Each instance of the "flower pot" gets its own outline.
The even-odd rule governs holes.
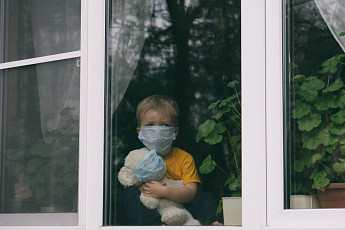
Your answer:
[[[325,191],[318,190],[318,195],[320,202],[321,208],[345,208],[345,183],[330,183],[325,189]],[[316,188],[313,184],[313,188],[316,189]]]
[[[320,208],[320,202],[317,195],[291,195],[290,198],[290,209],[311,209]]]
[[[240,197],[222,197],[223,205],[223,211],[224,221],[224,225],[239,226],[243,225],[242,224],[242,198]]]

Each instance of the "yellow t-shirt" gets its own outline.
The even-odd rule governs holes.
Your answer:
[[[188,153],[183,150],[176,147],[174,147],[172,156],[170,159],[165,160],[166,168],[166,172],[165,176],[170,179],[177,180],[183,180],[185,184],[189,183],[196,182],[200,183],[201,182],[195,166],[195,163],[193,157]]]

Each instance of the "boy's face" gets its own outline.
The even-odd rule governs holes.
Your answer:
[[[150,110],[145,113],[141,114],[140,115],[140,122],[139,127],[136,128],[138,135],[139,133],[141,125],[142,126],[163,126],[174,127],[174,123],[173,123],[171,115],[167,112],[163,110],[159,109],[157,110]],[[175,135],[177,136],[179,129],[179,127],[176,127],[175,131]]]

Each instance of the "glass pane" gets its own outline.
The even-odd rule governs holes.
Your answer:
[[[294,1],[286,1],[286,72],[286,93],[285,97],[286,109],[285,125],[286,153],[286,198],[285,207],[294,209],[301,208],[345,208],[345,204],[341,204],[345,199],[345,195],[340,195],[343,189],[337,188],[345,183],[345,125],[345,90],[344,86],[345,60],[344,48],[345,42],[345,5],[343,1],[326,1],[312,0]],[[333,193],[333,204],[326,204],[323,198],[329,192]],[[332,191],[331,187],[338,187]]]
[[[5,19],[0,24],[0,31],[2,32],[3,46],[0,45],[2,57],[1,62],[6,62],[68,52],[80,50],[80,0],[28,0],[24,1],[16,0],[1,0],[0,9],[1,19]]]
[[[75,58],[67,60],[10,69],[1,71],[0,80],[1,115],[0,176],[0,213],[54,213],[77,212],[78,200],[79,113],[79,77],[80,71]]]
[[[200,193],[194,199],[193,206],[189,203],[184,206],[204,225],[209,225],[216,221],[230,225],[236,225],[223,219],[222,204],[216,215],[220,197],[241,196],[241,127],[240,78],[241,74],[240,13],[241,2],[237,0],[225,1],[145,1],[133,2],[121,0],[112,0],[109,5],[108,38],[108,97],[107,112],[106,169],[105,208],[104,225],[151,225],[172,224],[160,219],[165,215],[152,210],[153,216],[139,220],[141,211],[137,212],[136,204],[126,205],[135,208],[131,214],[126,216],[130,211],[121,205],[125,191],[129,191],[118,180],[119,173],[129,152],[144,146],[140,141],[136,129],[143,124],[137,124],[136,109],[139,102],[150,95],[166,95],[176,101],[179,107],[179,133],[173,143],[173,152],[169,152],[168,157],[179,155],[175,147],[182,149],[192,156],[201,181]],[[169,179],[191,179],[183,176],[185,169],[180,168],[179,176],[173,177],[166,174]],[[168,115],[167,125],[177,126],[177,122]],[[169,172],[168,158],[163,156]],[[128,219],[129,215],[135,217],[138,221]],[[166,124],[154,123],[153,126],[162,126]],[[199,213],[191,211],[190,207],[194,207]],[[175,225],[181,225],[185,222],[176,222]],[[159,151],[158,146],[150,148]],[[139,194],[132,201],[137,202]],[[240,213],[240,209],[230,208]],[[139,191],[134,185],[134,191]]]

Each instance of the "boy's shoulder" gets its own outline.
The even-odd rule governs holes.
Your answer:
[[[181,154],[189,154],[190,155],[188,152],[178,147],[173,147],[173,151],[176,153]]]
[[[174,155],[177,158],[183,158],[181,159],[188,158],[193,158],[192,155],[184,150],[177,147],[173,147]]]

